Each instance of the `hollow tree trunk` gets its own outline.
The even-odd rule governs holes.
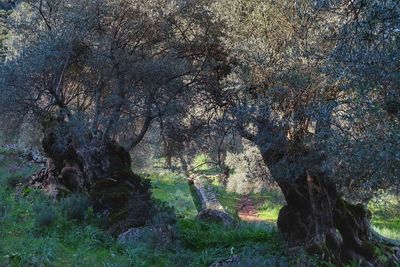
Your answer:
[[[339,196],[335,185],[322,169],[323,157],[316,152],[301,146],[291,148],[280,146],[281,151],[287,153],[269,154],[264,154],[263,157],[273,176],[281,188],[287,203],[279,212],[277,224],[280,231],[287,235],[288,239],[295,245],[304,245],[310,254],[317,254],[330,261],[339,264],[355,261],[359,262],[363,266],[399,266],[399,249],[393,244],[385,242],[372,231],[370,225],[371,213],[362,205],[355,205],[348,202]]]
[[[128,228],[143,226],[150,215],[152,204],[150,194],[150,186],[148,182],[132,172],[130,155],[125,149],[114,141],[101,139],[89,133],[75,134],[70,125],[65,122],[59,122],[47,127],[42,143],[43,148],[48,158],[48,165],[33,179],[33,183],[41,183],[58,189],[56,193],[69,192],[85,192],[90,195],[94,211],[103,214],[107,217],[109,229],[116,234]]]

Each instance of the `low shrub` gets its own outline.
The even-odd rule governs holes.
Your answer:
[[[88,196],[84,194],[80,193],[75,193],[61,200],[61,209],[63,214],[67,219],[72,220],[76,220],[79,222],[83,222],[88,216],[88,211],[90,204],[90,200]]]
[[[151,219],[147,223],[147,227],[143,228],[144,231],[139,235],[138,241],[139,245],[147,244],[145,245],[154,251],[158,251],[176,246],[177,229],[176,222],[177,224],[177,219],[174,208],[167,205],[167,203],[160,201],[155,201],[153,208]]]
[[[35,215],[35,225],[39,227],[39,228],[51,226],[56,220],[57,217],[55,209],[47,203],[45,203],[37,202],[33,208]]]

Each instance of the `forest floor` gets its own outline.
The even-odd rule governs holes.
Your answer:
[[[276,190],[255,194],[242,195],[228,192],[218,184],[212,184],[218,198],[225,210],[239,221],[232,226],[204,223],[195,219],[197,208],[192,198],[186,178],[176,173],[159,169],[142,174],[151,180],[153,197],[157,200],[165,203],[174,208],[178,221],[175,227],[177,238],[169,243],[160,243],[157,236],[150,234],[132,245],[121,245],[106,231],[102,228],[102,222],[89,207],[84,221],[71,220],[64,215],[62,203],[50,200],[41,192],[26,186],[26,180],[40,167],[16,156],[0,150],[0,266],[103,266],[107,267],[128,266],[152,266],[169,267],[192,266],[196,267],[205,266],[231,259],[236,260],[228,266],[300,266],[306,262],[314,266],[320,266],[321,262],[316,259],[304,255],[303,251],[288,252],[283,239],[276,229],[275,223],[279,209],[282,205],[282,197]],[[387,230],[392,237],[400,233],[398,219],[394,206],[392,213],[382,212],[377,204],[374,208],[374,223]],[[240,221],[240,217],[250,222]]]
[[[239,200],[237,208],[238,212],[238,216],[242,221],[253,222],[259,222],[264,220],[259,216],[259,214],[258,208],[256,205],[260,203],[255,203],[253,199],[245,195]]]
[[[56,202],[50,199],[41,192],[26,185],[29,178],[40,166],[28,162],[19,156],[0,151],[0,266],[96,266],[115,267],[120,266],[199,267],[208,266],[231,259],[236,259],[229,266],[297,266],[304,260],[314,262],[318,261],[310,257],[295,256],[286,254],[284,241],[273,225],[264,223],[252,224],[243,222],[230,226],[202,222],[195,219],[197,209],[192,199],[186,178],[177,174],[160,170],[144,175],[152,181],[154,199],[165,203],[174,208],[178,220],[174,228],[176,238],[167,242],[161,242],[156,234],[148,232],[137,242],[129,244],[121,244],[103,228],[101,219],[94,214],[91,208],[85,210],[86,214],[83,222],[68,218],[64,211],[67,198]]]

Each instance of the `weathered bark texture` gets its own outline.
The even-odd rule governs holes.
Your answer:
[[[64,122],[58,122],[47,128],[42,142],[44,151],[48,157],[48,165],[33,178],[32,183],[50,190],[52,195],[56,197],[62,197],[71,192],[85,192],[90,195],[94,211],[103,214],[107,217],[111,232],[118,233],[129,228],[143,226],[150,215],[152,208],[149,182],[132,172],[130,155],[125,149],[114,141],[101,139],[89,134],[78,135],[73,132],[68,124]]]
[[[290,241],[296,245],[305,245],[309,254],[317,254],[327,260],[340,265],[353,261],[359,262],[363,266],[396,266],[400,265],[399,256],[399,249],[395,245],[380,238],[371,229],[370,223],[371,213],[362,205],[353,205],[339,196],[335,184],[329,180],[327,174],[322,170],[323,156],[308,148],[297,144],[291,147],[282,145],[275,148],[276,153],[263,155],[264,160],[269,167],[274,178],[278,183],[285,197],[287,204],[280,211],[277,224],[280,231],[286,234]]]

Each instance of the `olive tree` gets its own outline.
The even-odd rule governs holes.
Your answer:
[[[342,192],[353,193],[341,187],[349,180],[365,179],[369,181],[380,180],[372,190],[386,184],[389,171],[398,176],[394,143],[387,143],[398,131],[398,115],[392,116],[392,122],[378,123],[384,119],[381,105],[371,105],[371,97],[377,101],[382,90],[398,88],[398,52],[399,6],[397,1],[372,1],[368,4],[363,1],[219,1],[215,7],[227,24],[225,44],[230,53],[234,67],[226,82],[223,99],[230,108],[225,118],[232,123],[243,137],[253,142],[260,149],[264,163],[283,192],[287,203],[280,211],[277,224],[279,229],[286,234],[293,244],[304,245],[310,253],[316,253],[335,263],[357,261],[368,266],[379,266],[400,261],[391,247],[384,253],[388,262],[383,262],[375,252],[389,244],[370,229],[371,214],[362,203],[356,204],[343,196]],[[368,150],[369,145],[379,139],[379,145],[374,145],[374,151],[386,148],[378,158]],[[367,30],[370,25],[368,21],[372,22],[374,26],[367,38],[357,30],[360,24]],[[372,165],[362,166],[367,161],[374,162],[374,166],[384,166],[374,178],[369,174],[373,172]],[[343,148],[347,157],[339,158]],[[385,53],[384,62],[379,58]],[[359,91],[364,87],[369,92]],[[376,133],[375,139],[368,139]],[[383,134],[384,129],[392,130]],[[371,72],[381,78],[376,79]],[[384,160],[391,158],[390,164]],[[351,158],[356,160],[342,162]],[[366,65],[370,72],[365,72]],[[388,80],[388,72],[392,78]]]
[[[135,147],[143,138],[154,120],[159,117],[173,114],[174,107],[185,101],[202,88],[213,84],[219,71],[218,35],[219,29],[211,19],[210,12],[205,9],[207,2],[165,1],[160,0],[152,1],[103,0],[91,1],[28,0],[20,2],[12,16],[11,27],[13,38],[9,41],[7,59],[1,70],[1,117],[7,124],[17,126],[27,120],[34,120],[41,124],[44,132],[43,149],[49,158],[48,165],[36,178],[34,182],[50,183],[74,191],[85,191],[91,194],[95,211],[106,212],[116,231],[130,226],[141,225],[146,221],[151,203],[148,182],[131,172],[131,161],[128,151]],[[129,212],[136,212],[135,219],[127,219]],[[137,199],[141,206],[131,203],[130,199]]]

